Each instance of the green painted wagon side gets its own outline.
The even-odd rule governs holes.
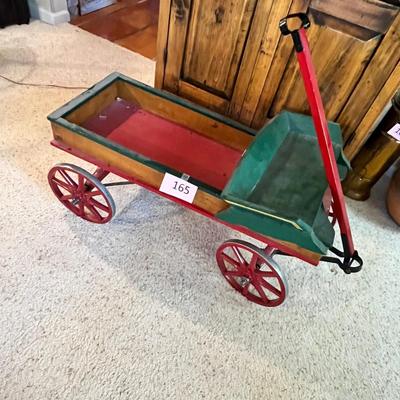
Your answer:
[[[325,171],[320,153],[316,134],[311,117],[289,112],[283,112],[262,128],[243,156],[240,163],[222,193],[222,198],[232,206],[219,213],[217,217],[229,223],[245,226],[252,230],[277,239],[289,241],[309,250],[325,255],[334,240],[334,230],[323,207],[323,197],[328,187]],[[345,177],[349,169],[349,164],[344,155],[340,127],[335,123],[329,123],[329,129],[341,178]]]

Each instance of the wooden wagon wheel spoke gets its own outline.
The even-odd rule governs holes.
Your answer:
[[[271,271],[263,271],[259,270],[255,272],[256,274],[257,275],[261,277],[274,277],[276,276],[275,272]]]
[[[87,199],[87,203],[96,208],[106,212],[109,212],[109,207],[92,198],[88,198],[90,199]]]
[[[225,273],[225,275],[233,277],[241,277],[243,276],[243,272],[238,270],[234,270],[234,271],[227,270]]]
[[[279,296],[281,295],[281,291],[271,284],[265,280],[264,279],[260,279],[259,282],[261,285],[269,291],[277,296]]]
[[[270,301],[267,297],[263,289],[259,283],[255,279],[253,282],[253,285],[258,293],[265,303],[268,303]]]
[[[280,269],[272,257],[263,250],[249,243],[239,240],[229,240],[222,244],[218,249],[216,255],[218,264],[222,273],[231,286],[239,292],[250,301],[268,307],[273,307],[282,304],[287,295],[287,284],[285,278]],[[235,260],[226,253],[229,251],[234,254],[238,261]],[[227,269],[226,262],[236,269],[231,270]],[[269,271],[263,271],[262,269],[264,265],[268,265]],[[246,261],[244,254],[248,255],[249,262]],[[273,279],[273,284],[265,279]]]
[[[78,190],[83,191],[84,191],[85,179],[85,177],[81,175],[78,175]]]
[[[96,223],[105,223],[111,220],[115,212],[115,204],[110,194],[105,186],[94,176],[83,169],[71,164],[60,164],[55,166],[49,171],[48,178],[49,185],[56,196],[63,205],[76,215],[88,221]],[[57,178],[58,174],[62,179]]]
[[[110,210],[105,206],[100,207],[96,204],[88,203],[87,206],[91,212],[92,211],[96,216],[98,215],[102,219],[101,214],[99,210],[107,212]]]
[[[95,219],[99,222],[101,222],[102,218],[102,217],[95,207],[94,207],[91,205],[86,204],[85,207],[91,212]]]
[[[69,184],[71,187],[76,188],[78,186],[76,182],[73,179],[67,172],[66,170],[59,169],[58,171],[63,178],[64,178],[65,182]]]
[[[94,197],[99,195],[103,195],[102,194],[99,190],[93,190],[87,193],[86,194],[87,197]]]
[[[74,190],[74,187],[73,187],[67,183],[60,180],[55,177],[53,177],[52,180],[55,184],[70,192],[71,194]]]
[[[242,268],[242,264],[239,262],[235,260],[231,257],[225,253],[222,256],[224,259],[226,261],[233,266],[235,266],[238,270]]]
[[[78,215],[82,217],[82,219],[85,215],[85,207],[84,203],[80,201],[78,204]]]
[[[68,194],[70,195],[65,195],[60,198],[60,200],[64,201],[73,199],[75,196],[72,194]]]
[[[244,258],[241,252],[238,247],[234,246],[233,245],[232,250],[233,252],[237,258],[237,259],[241,264],[245,264],[246,263]]]
[[[254,272],[256,269],[257,262],[259,258],[258,254],[257,253],[253,253],[249,264],[249,269]]]

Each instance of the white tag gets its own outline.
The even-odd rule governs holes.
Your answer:
[[[387,133],[391,136],[396,140],[400,142],[400,123],[396,123]]]
[[[164,193],[168,194],[183,200],[192,204],[198,188],[198,187],[184,180],[166,172],[159,190]]]

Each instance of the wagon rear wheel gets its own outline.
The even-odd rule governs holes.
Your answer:
[[[231,286],[238,291],[250,301],[266,307],[274,307],[282,304],[286,297],[288,292],[286,280],[277,263],[263,250],[249,243],[239,240],[230,240],[223,243],[218,249],[216,254],[217,262],[222,273]]]
[[[94,176],[85,170],[72,164],[56,164],[48,173],[48,182],[54,194],[62,204],[76,215],[85,220],[95,223],[103,224],[111,220],[115,212],[115,204],[107,188]]]

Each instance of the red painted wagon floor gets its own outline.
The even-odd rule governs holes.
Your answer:
[[[233,171],[241,157],[242,152],[228,147],[183,126],[176,124],[129,103],[120,100],[114,102],[98,115],[85,122],[84,127],[103,136],[131,150],[163,165],[189,175],[199,181],[220,190],[224,188]]]

